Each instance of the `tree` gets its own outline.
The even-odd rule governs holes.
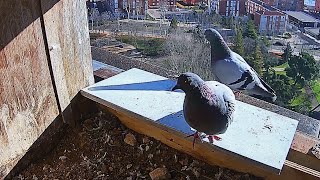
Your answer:
[[[237,53],[242,56],[244,56],[244,50],[242,32],[241,28],[240,28],[236,29],[235,45],[234,50]]]
[[[213,79],[210,69],[210,54],[211,51],[209,46],[205,43],[199,41],[193,34],[189,33],[183,33],[181,29],[177,29],[177,34],[169,34],[169,38],[165,42],[163,49],[166,56],[164,65],[169,69],[179,72],[184,72],[188,71],[193,72],[197,74],[207,80]]]
[[[178,22],[176,18],[174,17],[173,17],[170,23],[170,27],[174,29],[176,29],[178,26]]]
[[[293,79],[294,81],[294,85],[298,84],[302,87],[303,87],[305,83],[310,81],[313,80],[319,76],[319,68],[313,56],[305,52],[301,52],[299,56],[294,55],[289,59],[288,63],[289,67],[286,70],[287,75]]]
[[[292,56],[293,51],[291,45],[290,47],[290,43],[287,43],[287,45],[285,49],[283,54],[282,55],[282,62],[284,63],[289,61]]]
[[[291,85],[290,80],[291,82],[291,78],[285,75],[280,74],[276,74],[274,70],[271,68],[267,68],[263,75],[263,76],[265,80],[275,91],[277,95],[277,98],[276,103],[281,106],[285,107],[289,107],[292,100],[296,95],[297,94],[296,89],[295,87]]]
[[[261,51],[261,49],[258,43],[256,41],[256,45],[253,52],[247,59],[248,62],[257,73],[261,75],[262,74],[263,62],[263,57]]]
[[[255,28],[254,22],[251,20],[249,20],[247,25],[246,30],[244,34],[244,36],[254,39],[257,39],[258,36]]]
[[[271,44],[269,40],[268,40],[266,36],[262,36],[261,39],[261,40],[267,48],[268,47],[271,45]]]

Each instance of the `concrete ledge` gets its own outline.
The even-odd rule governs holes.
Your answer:
[[[298,127],[298,131],[315,138],[319,138],[320,128],[320,121],[315,119],[295,112],[279,106],[248,96],[241,94],[238,100],[267,110],[276,113],[299,121]],[[168,78],[171,78],[179,74],[176,72],[170,71],[164,68],[143,62],[130,58],[111,53],[99,48],[95,47],[91,47],[93,59],[98,60],[109,65],[114,66],[121,69],[126,70],[133,68],[137,68],[151,72]],[[111,73],[112,69],[109,69],[108,73]],[[101,72],[97,72],[96,75],[101,74]],[[118,74],[114,70],[113,73]]]
[[[123,124],[137,132],[153,137],[170,146],[181,151],[191,155],[197,158],[207,162],[210,164],[216,165],[254,174],[268,179],[316,179],[320,178],[320,173],[313,168],[307,167],[296,162],[293,162],[289,160],[285,161],[283,169],[280,176],[274,175],[263,169],[259,168],[253,164],[245,161],[241,158],[232,156],[229,154],[217,149],[212,151],[212,147],[205,144],[200,144],[194,149],[192,149],[192,144],[190,140],[184,138],[184,135],[179,132],[175,131],[170,128],[166,128],[162,125],[157,123],[147,123],[151,121],[143,119],[139,116],[131,116],[125,111],[115,108],[109,108],[105,106],[101,105],[102,108],[113,113],[121,120]],[[115,88],[121,88],[119,87],[112,87]]]
[[[319,168],[320,160],[314,156],[307,153],[311,148],[317,144],[320,144],[320,141],[314,132],[313,135],[308,134],[308,129],[309,127],[313,127],[314,123],[319,122],[316,120],[300,114],[286,109],[254,98],[245,95],[241,95],[240,100],[259,107],[267,107],[267,109],[273,112],[286,116],[288,116],[294,119],[297,119],[297,117],[301,117],[306,120],[303,123],[307,128],[302,128],[303,132],[298,130],[295,134],[287,159],[291,161],[295,162],[306,167],[320,171],[320,166]],[[109,69],[108,68],[108,77],[114,76],[120,72]],[[95,75],[99,76],[100,71],[98,75],[97,72],[94,72]],[[308,127],[308,124],[309,119],[311,123]],[[262,103],[265,106],[261,106]],[[104,77],[100,79],[105,79]],[[301,122],[300,127],[301,129]],[[288,168],[284,167],[286,169]]]
[[[181,92],[173,92],[169,90],[176,84],[176,81],[138,69],[134,68],[85,88],[81,92],[84,96],[99,103],[103,104],[117,111],[125,112],[128,117],[135,116],[149,122],[145,122],[151,125],[162,124],[164,129],[169,128],[186,134],[190,134],[194,133],[184,119],[182,111],[184,98],[185,94]],[[212,151],[220,151],[234,157],[241,158],[243,162],[247,162],[253,166],[258,166],[264,169],[278,174],[281,170],[285,160],[295,133],[298,121],[292,119],[236,100],[236,109],[233,122],[225,133],[219,136],[224,140],[213,142]],[[140,126],[144,126],[143,121]],[[205,138],[204,141],[209,141]]]

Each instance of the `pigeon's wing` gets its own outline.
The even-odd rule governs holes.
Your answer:
[[[232,116],[235,109],[235,98],[234,94],[231,89],[227,86],[223,84],[216,81],[206,81],[206,85],[212,90],[218,99],[218,105],[224,113],[226,115],[227,115],[231,123],[232,120]]]
[[[246,87],[242,87],[250,93],[252,94],[259,95],[265,97],[271,97],[274,102],[276,98],[275,92],[258,74],[241,56],[235,53],[236,54],[235,56],[240,62],[244,62],[247,70],[248,71],[249,79],[252,79],[252,84],[248,84]]]
[[[212,68],[214,76],[217,77],[217,80],[222,83],[228,86],[232,89],[237,90],[242,90],[246,89],[249,85],[253,86],[252,81],[253,83],[255,77],[254,77],[250,71],[250,66],[238,55],[234,53],[229,58],[217,61],[213,64]]]
[[[265,97],[271,97],[273,101],[274,101],[276,97],[275,92],[269,85],[260,78],[258,74],[241,56],[236,53],[233,52],[230,57],[230,59],[222,60],[224,61],[219,61],[217,62],[218,66],[215,68],[219,73],[218,69],[222,69],[226,72],[224,73],[220,72],[220,76],[219,80],[223,83],[227,85],[231,88],[237,90],[246,90],[249,94],[253,94],[258,95]],[[227,79],[228,80],[224,82],[223,80],[226,80]],[[224,66],[224,68],[221,67]],[[223,79],[222,81],[221,78]]]

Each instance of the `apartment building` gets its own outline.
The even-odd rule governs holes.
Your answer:
[[[176,4],[177,0],[148,0],[148,5],[150,9],[157,8],[161,8],[159,7],[165,8],[169,10],[174,10],[176,8]]]
[[[284,13],[276,11],[271,11],[265,10],[267,11],[259,11],[255,12],[254,16],[254,20],[255,24],[258,28],[260,34],[265,34],[269,35],[280,34],[284,33],[286,30],[286,16]]]
[[[146,14],[146,12],[148,8],[148,1],[146,0],[104,0],[107,4],[109,11],[111,11],[114,16],[130,15],[129,16],[129,17],[136,18],[144,18]]]
[[[243,16],[246,14],[245,9],[245,0],[212,0],[211,2],[211,6],[212,10],[219,14],[223,16]]]
[[[304,7],[304,0],[279,0],[279,2],[277,8],[278,8],[282,10],[299,11],[303,11]]]
[[[271,35],[272,34],[280,34],[285,32],[286,28],[287,18],[286,14],[282,12],[278,9],[270,5],[265,2],[257,0],[248,0],[246,4],[246,6],[247,12],[249,16],[254,19],[255,25],[258,27],[259,33]]]
[[[315,3],[315,11],[319,13],[320,13],[320,0],[316,0]]]

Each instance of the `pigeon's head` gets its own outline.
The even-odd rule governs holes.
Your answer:
[[[173,91],[177,89],[180,89],[184,91],[185,92],[189,92],[194,89],[199,87],[203,82],[203,80],[196,74],[189,72],[181,74],[178,78],[177,83],[174,88],[173,86],[172,92]]]
[[[216,30],[212,28],[208,29],[206,29],[204,34],[206,39],[211,43],[214,42],[220,42],[222,39],[223,41],[223,39],[219,32]]]

